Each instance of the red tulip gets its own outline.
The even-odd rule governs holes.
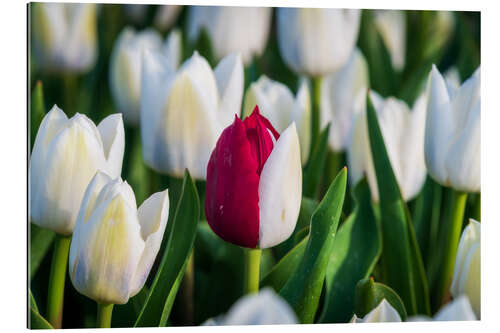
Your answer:
[[[223,131],[210,158],[207,169],[205,210],[208,222],[213,231],[223,239],[234,244],[251,248],[259,247],[263,248],[273,246],[287,239],[294,230],[300,207],[302,184],[300,153],[297,131],[294,122],[280,135],[266,118],[260,115],[257,105],[252,114],[243,121],[236,116],[234,122]]]

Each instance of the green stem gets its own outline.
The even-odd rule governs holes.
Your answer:
[[[257,293],[259,290],[259,277],[260,267],[261,249],[245,249],[245,273],[244,290],[244,294]]]
[[[473,214],[473,218],[478,221],[481,221],[481,195],[479,192],[476,196],[474,206]]]
[[[194,325],[194,260],[194,251],[191,251],[180,287],[179,293],[179,297],[181,313],[180,312],[182,322],[180,323],[184,326],[190,326]]]
[[[436,290],[433,305],[433,311],[437,311],[444,302],[446,298],[451,283],[455,262],[459,239],[461,233],[466,202],[467,197],[467,193],[451,190],[445,211],[446,215],[443,224],[444,222],[442,233],[442,242],[440,242],[440,251],[442,251],[443,255],[441,262],[441,267],[436,286]]]
[[[320,109],[321,91],[321,87],[322,81],[321,77],[312,78],[312,104],[311,127],[311,147],[310,151],[312,152],[317,144],[319,139],[320,129]]]
[[[47,318],[48,320],[54,328],[61,328],[62,323],[63,309],[64,293],[66,273],[68,262],[68,258],[71,239],[71,236],[67,236],[57,235],[55,242],[55,244],[51,266],[48,290],[47,309]]]
[[[97,327],[100,328],[109,328],[111,327],[111,323],[113,307],[114,304],[104,304],[98,303],[97,316]]]

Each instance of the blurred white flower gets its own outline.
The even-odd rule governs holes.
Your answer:
[[[145,50],[149,50],[163,53],[171,71],[176,70],[179,65],[181,54],[181,38],[180,31],[177,30],[171,31],[164,45],[162,40],[161,35],[152,29],[147,29],[137,33],[132,27],[127,27],[123,29],[114,45],[110,61],[110,81],[111,93],[119,111],[123,113],[126,122],[133,125],[138,125],[139,121],[141,81],[142,55]]]
[[[376,93],[371,90],[370,97],[375,109],[389,159],[403,198],[407,201],[415,197],[420,191],[425,181],[426,175],[424,156],[424,138],[426,103],[426,95],[421,95],[415,103],[411,111],[404,102],[392,97],[384,99]],[[350,136],[350,140],[347,152],[348,165],[350,170],[350,179],[353,186],[366,174],[373,200],[378,201],[379,196],[375,171],[372,158],[367,123],[366,108],[363,104],[362,111],[355,118]]]
[[[459,89],[455,89],[452,84],[447,83],[434,65],[429,76],[427,114],[425,136],[425,160],[430,176],[439,183],[445,186],[449,186],[459,191],[472,192],[479,192],[481,187],[480,180],[480,71],[479,67],[472,76],[461,85]]]
[[[243,116],[249,116],[257,105],[262,115],[267,118],[278,132],[281,133],[293,122],[295,122],[298,132],[300,144],[301,157],[302,165],[306,162],[309,154],[311,135],[311,107],[309,90],[306,81],[302,81],[295,98],[289,88],[284,84],[270,79],[266,76],[262,75],[259,80],[251,84],[246,93],[244,103],[243,112]]]
[[[299,324],[298,320],[293,310],[287,302],[278,295],[270,288],[264,288],[257,294],[246,295],[240,299],[231,307],[226,315],[222,315],[216,318],[209,319],[202,325],[261,325],[284,324]]]
[[[144,158],[146,163],[156,171],[181,177],[187,167],[194,179],[205,179],[208,160],[220,134],[225,127],[231,124],[235,114],[240,114],[243,91],[243,67],[240,55],[232,54],[221,60],[213,71],[207,61],[196,52],[176,71],[171,70],[163,54],[146,51],[144,54],[141,91],[141,132]]]
[[[64,71],[85,72],[91,69],[95,65],[97,53],[97,23],[96,4],[49,3],[37,3],[32,5],[32,25],[31,32],[33,40],[33,48],[37,63],[40,67],[49,71]]]
[[[201,29],[205,28],[210,38],[217,59],[221,59],[229,54],[233,52],[240,52],[244,65],[249,64],[254,56],[261,56],[267,43],[271,22],[271,18],[272,8],[266,7],[239,7],[217,6],[193,6],[189,8],[188,21],[188,39],[193,42],[197,40]]]
[[[345,65],[331,74],[324,77],[321,87],[321,100],[320,105],[321,115],[320,119],[322,128],[325,128],[330,122],[329,145],[333,151],[342,151],[346,149],[348,143],[349,135],[355,111],[355,102],[358,97],[364,101],[368,84],[368,69],[366,61],[361,52],[356,48]]]
[[[391,305],[388,301],[384,298],[377,307],[370,311],[365,317],[359,318],[354,314],[350,322],[353,323],[364,323],[387,322],[402,322],[401,318],[399,314]]]
[[[330,9],[308,8],[277,8],[277,24],[278,42],[281,55],[288,66],[298,73],[310,76],[321,76],[333,72],[345,64],[351,54],[357,39],[360,20],[360,9]]]
[[[448,89],[450,91],[454,91],[459,89],[461,83],[460,74],[457,68],[458,67],[453,66],[448,69],[444,74],[444,76],[446,84],[450,86]]]
[[[29,165],[30,187],[30,214],[32,223],[64,235],[70,235],[73,231],[80,204],[87,186],[97,170],[102,170],[115,177],[120,177],[125,144],[123,123],[121,114],[114,114],[107,117],[96,127],[94,123],[84,115],[78,113],[69,120],[62,110],[55,105],[44,118],[37,133]]]
[[[468,298],[464,294],[446,305],[434,316],[434,321],[465,321],[478,320],[474,313]]]
[[[174,24],[178,17],[183,7],[179,5],[161,5],[156,14],[154,20],[154,25],[162,30],[166,30]]]
[[[406,15],[404,11],[396,10],[376,10],[374,13],[374,19],[375,25],[381,36],[390,54],[392,65],[395,70],[400,71],[404,68],[406,52]]]
[[[168,191],[158,192],[152,195],[137,208],[135,196],[131,187],[119,177],[113,180],[107,174],[98,172],[93,178],[85,192],[74,231],[69,254],[69,271],[72,283],[77,291],[98,302],[116,304],[126,304],[128,299],[138,293],[143,286],[160,248],[168,218],[169,206]]]
[[[476,317],[480,318],[481,302],[481,258],[480,254],[481,250],[481,227],[480,223],[470,218],[468,227],[463,230],[458,247],[452,284],[450,290],[452,296],[456,298],[463,294],[467,295],[470,301]]]

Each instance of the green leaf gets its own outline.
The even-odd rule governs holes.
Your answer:
[[[30,308],[30,329],[54,329],[50,323],[36,311],[32,308]]]
[[[321,132],[319,140],[317,145],[313,147],[312,153],[304,169],[303,180],[303,195],[312,198],[316,198],[318,194],[319,186],[320,181],[322,176],[326,160],[327,152],[327,143],[329,132],[330,125],[329,125]]]
[[[382,251],[381,239],[382,235],[371,206],[371,196],[368,182],[364,179],[356,185],[354,192],[354,198],[356,205],[353,213],[340,227],[334,243],[326,274],[326,292],[325,303],[319,322],[347,322],[352,316],[354,310],[355,288],[359,280],[366,278],[370,275]]]
[[[32,148],[36,137],[36,135],[39,127],[46,113],[44,103],[43,86],[41,81],[37,81],[34,89],[31,94],[31,104],[29,117],[30,127],[30,152]]]
[[[386,299],[390,304],[399,314],[402,320],[405,321],[407,317],[407,313],[403,302],[397,293],[389,287],[381,283],[376,282],[371,278],[366,278],[358,282],[355,289],[355,314],[359,317],[364,317],[372,310],[378,306],[383,299]]]
[[[375,111],[368,94],[367,101],[367,119],[371,150],[373,158],[380,200],[380,208],[383,243],[382,261],[387,284],[396,290],[401,296],[410,315],[419,314],[430,314],[427,282],[420,252],[413,229],[412,223],[405,203],[401,196],[397,181],[394,175],[384,142]]]
[[[199,52],[208,62],[211,66],[212,67],[214,67],[216,63],[215,53],[212,45],[213,45],[209,34],[205,27],[202,27],[199,33],[198,38],[195,45],[195,50]]]
[[[327,267],[332,250],[345,196],[347,177],[347,171],[345,167],[339,173],[331,185],[325,196],[315,211],[311,219],[311,227],[310,236],[306,246],[305,252],[299,265],[295,272],[290,278],[280,292],[280,294],[294,309],[299,318],[302,323],[312,323],[314,319],[318,305]]]
[[[172,225],[167,245],[158,270],[145,303],[138,318],[134,326],[137,327],[148,327],[159,326],[161,321],[165,321],[168,316],[171,299],[177,292],[176,284],[179,277],[179,272],[183,271],[192,249],[196,233],[196,229],[199,218],[199,207],[200,205],[196,188],[187,170],[186,169],[182,189],[173,220],[171,221]]]
[[[261,278],[260,288],[267,286],[274,288],[278,293],[286,283],[290,277],[296,270],[300,263],[303,257],[309,237],[307,236],[303,239],[276,264],[269,273]]]
[[[29,297],[30,305],[29,303],[30,308],[31,308],[37,312],[39,312],[35,299],[32,293],[30,288],[28,289]]]
[[[29,250],[30,258],[30,280],[34,277],[39,268],[42,261],[46,255],[48,253],[55,238],[55,233],[49,229],[41,228],[34,224],[30,222],[30,252]]]

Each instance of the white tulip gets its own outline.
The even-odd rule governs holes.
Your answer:
[[[415,103],[412,112],[404,102],[391,97],[384,99],[372,91],[369,96],[375,109],[389,159],[403,198],[407,201],[415,197],[420,191],[425,181],[426,175],[424,156],[424,138],[426,103],[426,95],[421,95]],[[378,201],[379,196],[375,171],[372,158],[368,132],[366,110],[358,114],[355,118],[351,133],[351,139],[348,147],[347,154],[351,183],[354,187],[365,174],[371,190],[373,200]]]
[[[458,191],[471,192],[479,192],[481,187],[480,180],[480,71],[479,67],[474,74],[461,85],[459,89],[454,89],[451,84],[447,84],[434,65],[429,76],[427,114],[425,136],[425,160],[430,176],[440,184],[451,187]]]
[[[404,68],[406,52],[406,15],[404,11],[394,10],[376,10],[374,13],[374,19],[375,25],[381,36],[384,43],[390,54],[392,65],[395,70],[400,71]]]
[[[481,249],[481,239],[480,223],[470,218],[468,226],[463,230],[459,244],[456,259],[452,284],[450,290],[452,296],[456,298],[463,294],[467,295],[471,303],[473,309],[477,317],[480,318],[481,302],[481,259],[480,255]]]
[[[368,85],[368,69],[366,61],[360,50],[356,48],[353,52],[346,64],[336,71],[324,77],[321,87],[321,98],[320,107],[321,115],[320,119],[322,128],[324,128],[330,123],[329,142],[330,148],[334,151],[342,151],[346,149],[348,143],[351,126],[356,111],[355,104],[356,99],[360,98],[364,101]]]
[[[333,72],[345,64],[351,54],[357,39],[360,20],[360,9],[330,9],[308,8],[277,8],[277,24],[278,42],[281,55],[288,66],[296,72],[310,76],[321,76]]]
[[[50,71],[66,71],[85,72],[91,69],[95,65],[97,53],[97,23],[96,4],[48,3],[37,3],[32,5],[32,27],[31,31],[33,40],[33,49],[35,53],[38,65],[43,68]]]
[[[299,322],[293,310],[287,302],[278,295],[270,288],[264,288],[257,294],[253,294],[247,295],[238,300],[229,310],[226,315],[222,315],[216,318],[212,318],[206,321],[203,325],[261,325],[284,324],[298,324]]]
[[[156,171],[181,177],[187,167],[194,179],[205,179],[207,163],[221,131],[231,123],[235,115],[240,113],[243,90],[243,67],[240,55],[231,54],[220,61],[215,70],[211,69],[207,61],[196,52],[181,67],[177,72],[171,70],[165,58],[160,53],[144,52],[141,93],[141,131],[144,161]]]
[[[466,295],[462,295],[446,305],[435,315],[434,320],[437,321],[465,321],[478,320]]]
[[[271,80],[267,76],[262,75],[259,80],[251,84],[246,93],[244,103],[243,116],[249,116],[257,105],[262,115],[266,117],[277,131],[281,133],[294,121],[298,131],[300,145],[302,165],[306,162],[309,154],[311,135],[311,107],[309,90],[306,81],[303,80],[295,98],[287,86],[280,82]]]
[[[154,20],[155,26],[162,30],[165,30],[169,28],[174,24],[178,17],[183,7],[179,5],[161,5],[156,14]]]
[[[98,172],[94,177],[86,190],[79,212],[70,248],[69,259],[69,271],[71,280],[76,290],[99,303],[125,304],[129,299],[140,291],[144,284],[160,248],[168,218],[169,206],[168,191],[158,192],[152,195],[137,208],[134,192],[130,186],[119,177],[113,180],[107,174]]]
[[[179,67],[181,47],[181,40],[180,31],[175,30],[171,33],[163,46],[161,35],[152,29],[147,29],[137,33],[132,27],[126,27],[121,32],[114,46],[110,61],[110,82],[111,92],[120,112],[124,113],[124,118],[127,123],[137,126],[139,121],[141,81],[142,55],[145,49],[163,53],[172,72]]]
[[[399,314],[391,305],[388,301],[384,298],[377,307],[372,310],[362,318],[358,318],[355,314],[352,318],[350,322],[353,323],[364,323],[387,322],[402,322],[401,318]]]
[[[125,141],[124,136],[124,129],[121,114],[114,114],[107,117],[96,127],[94,123],[84,115],[78,113],[69,120],[62,110],[55,105],[42,121],[36,137],[29,165],[30,185],[30,214],[32,222],[42,227],[47,228],[64,235],[70,235],[73,231],[80,204],[87,186],[98,169],[104,171],[117,178],[121,173]]]
[[[197,40],[202,28],[205,28],[211,40],[216,59],[221,59],[231,53],[236,52],[240,52],[244,64],[249,64],[254,56],[260,56],[263,52],[267,42],[270,29],[272,8],[266,7],[239,7],[217,6],[192,6],[189,11],[188,18],[188,38],[193,42]]]

